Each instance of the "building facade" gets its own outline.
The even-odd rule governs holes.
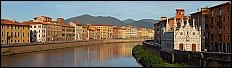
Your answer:
[[[14,20],[1,19],[1,44],[9,44],[24,43],[30,43],[30,25],[29,25],[22,23],[17,22]]]
[[[196,29],[195,25],[194,27],[191,27],[189,23],[190,22],[191,22],[190,16],[185,16],[184,13],[184,9],[177,9],[176,11],[176,15],[173,17],[169,18],[165,17],[161,17],[161,18],[160,22],[155,24],[154,27],[155,32],[156,36],[154,42],[158,43],[162,50],[168,51],[177,50],[194,51],[201,51],[201,30]]]
[[[82,34],[83,30],[82,25],[78,22],[71,22],[69,23],[70,25],[75,27],[75,40],[82,40]]]
[[[227,52],[231,53],[231,17],[230,19],[231,13],[231,2],[227,2],[220,4],[209,8],[210,21],[210,25],[209,29],[210,27],[209,38],[210,42],[207,44],[211,44],[210,45],[206,47],[208,47],[208,51],[221,52]]]
[[[23,23],[27,24],[31,26],[30,29],[30,36],[31,34],[30,39],[32,43],[35,42],[46,42],[46,31],[47,33],[46,28],[46,24],[41,22],[25,22]]]
[[[99,30],[99,39],[109,39],[113,37],[113,26],[105,24],[93,24],[89,26],[91,27],[89,28],[95,28],[93,29]]]
[[[122,34],[123,38],[137,38],[137,28],[132,26],[123,26],[121,27],[122,29]]]
[[[193,27],[192,28],[189,24],[189,19],[186,20],[182,19],[181,27],[180,28],[176,30],[175,28],[174,31],[174,49],[180,50],[193,51],[199,51],[200,53],[201,49],[201,27],[198,31],[195,27],[195,25],[193,25]],[[175,20],[174,23],[174,27],[177,27],[175,26],[177,22]],[[184,21],[186,21],[186,25],[184,25]],[[193,22],[194,23],[194,19]]]
[[[68,24],[64,24],[63,26],[62,24],[62,39],[63,37],[62,41],[68,42],[69,41],[75,41],[75,27]]]
[[[209,18],[209,8],[207,7],[203,8],[202,8],[198,11],[191,14],[190,13],[191,17],[191,20],[195,20],[194,24],[192,23],[190,23],[190,26],[196,25],[194,26],[199,27],[195,29],[197,29],[201,28],[201,38],[202,48],[201,46],[202,50],[207,48],[205,48],[205,45],[209,45],[210,44],[206,44],[210,41],[208,40],[209,38],[209,21],[210,23]]]
[[[123,38],[121,37],[122,33],[122,28],[120,27],[114,26],[113,29],[113,38]]]

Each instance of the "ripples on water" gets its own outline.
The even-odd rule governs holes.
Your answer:
[[[20,66],[27,67],[141,67],[141,65],[137,63],[135,59],[132,56],[132,48],[137,44],[141,44],[141,42],[135,42],[133,43],[124,43],[104,44],[98,45],[82,46],[73,48],[69,48],[53,50],[38,52],[23,54],[9,56],[5,57],[1,57],[1,66],[4,67],[22,67]]]

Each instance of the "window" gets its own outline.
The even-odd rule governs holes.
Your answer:
[[[19,40],[18,41],[19,43]]]
[[[40,38],[40,35],[39,36]]]
[[[24,27],[23,28],[24,30]]]
[[[222,10],[220,8],[218,13],[220,17],[222,14]]]
[[[230,35],[226,36],[228,37],[228,40],[230,40]]]
[[[15,30],[16,28],[18,26],[15,26]]]
[[[36,26],[33,27],[36,28]]]
[[[16,43],[16,40],[15,41]]]
[[[213,9],[211,12],[211,16],[213,16]]]
[[[15,36],[16,37],[17,37],[16,34],[17,35],[15,31]]]
[[[24,40],[23,41],[24,43]]]
[[[41,25],[39,25],[38,28],[41,28]]]
[[[223,35],[224,41],[225,39],[225,35]]]
[[[40,34],[40,29],[39,32]]]
[[[7,37],[9,34],[9,32],[7,32]]]
[[[184,34],[182,33],[181,31],[180,35]]]
[[[228,5],[228,9],[227,12],[231,11],[230,10],[230,7]]]
[[[8,24],[7,26],[7,30],[9,28]]]
[[[19,25],[18,28],[19,30]]]
[[[223,22],[225,22],[225,17],[223,17]]]
[[[193,32],[193,35],[195,35],[195,32]]]
[[[228,15],[227,19],[228,17],[227,21],[228,20],[229,23],[230,19]]]

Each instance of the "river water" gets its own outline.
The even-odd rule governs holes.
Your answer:
[[[22,54],[7,56],[1,57],[1,67],[140,67],[142,66],[138,63],[136,61],[132,56],[132,48],[137,44],[141,44],[141,42],[132,42],[130,43],[121,43],[105,44],[97,45],[81,46],[72,48],[68,48],[52,50],[47,51],[37,52]]]

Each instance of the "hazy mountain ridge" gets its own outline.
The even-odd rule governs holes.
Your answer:
[[[132,19],[127,19],[122,21],[114,17],[108,16],[92,16],[88,14],[84,14],[84,15],[74,17],[66,19],[64,22],[64,23],[75,22],[80,22],[82,24],[109,24],[117,26],[121,26],[128,25],[136,26],[146,28],[153,28],[153,24],[156,22],[158,22],[158,20],[150,19],[143,19],[136,21]]]

